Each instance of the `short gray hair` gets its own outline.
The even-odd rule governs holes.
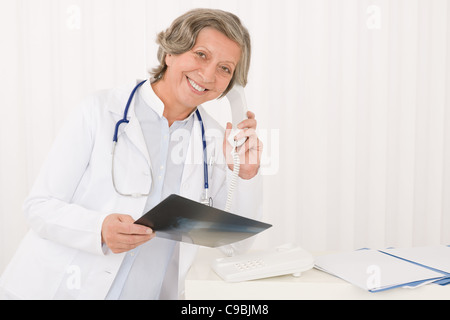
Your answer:
[[[230,39],[238,44],[241,49],[241,56],[229,85],[221,97],[225,96],[231,89],[235,83],[245,87],[248,80],[248,72],[250,67],[251,55],[251,42],[249,32],[242,24],[239,18],[235,15],[225,11],[214,9],[195,9],[186,13],[174,20],[171,26],[166,30],[159,33],[156,41],[159,46],[157,55],[160,65],[149,72],[156,81],[162,79],[167,68],[165,60],[167,54],[181,54],[187,52],[193,48],[197,39],[199,32],[206,27],[210,27],[215,29],[222,33]]]

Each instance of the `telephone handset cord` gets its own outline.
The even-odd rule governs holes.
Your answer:
[[[233,159],[233,170],[230,183],[228,187],[228,191],[225,209],[225,211],[230,212],[232,203],[233,195],[236,188],[240,170],[240,160],[239,155],[237,151],[236,147],[232,153]]]
[[[233,171],[231,176],[231,180],[228,187],[228,191],[225,209],[225,211],[230,212],[232,203],[233,203],[233,195],[236,188],[240,170],[240,158],[237,149],[237,145],[232,152],[233,160]],[[220,249],[225,255],[230,257],[234,255],[234,248],[230,245],[226,246],[220,247]]]

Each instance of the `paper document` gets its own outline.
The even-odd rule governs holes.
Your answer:
[[[156,231],[156,236],[173,240],[210,247],[218,247],[240,241],[250,237],[271,227],[272,225],[243,217],[205,205],[177,195],[171,195],[159,204],[135,222],[135,223],[147,226]]]
[[[450,247],[441,245],[439,246],[430,246],[410,248],[391,249],[381,250],[384,252],[413,263],[426,267],[435,271],[440,272],[446,275],[445,277],[441,279],[434,282],[434,283],[442,285],[446,285],[450,283]]]
[[[409,248],[396,248],[381,250],[380,251],[391,254],[400,258],[408,260],[440,271],[446,273],[450,273],[450,247],[441,245],[442,246],[429,246]]]
[[[364,249],[350,252],[321,256],[317,257],[315,263],[315,268],[325,271],[345,280],[365,290],[372,292],[376,292],[398,287],[415,287],[448,278],[448,274],[434,270],[428,268],[382,252],[377,250]],[[431,257],[433,253],[429,252],[428,256]],[[395,251],[383,250],[392,253]],[[415,254],[415,259],[419,256]],[[442,256],[439,261],[443,260]]]

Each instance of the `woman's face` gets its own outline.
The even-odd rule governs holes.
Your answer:
[[[193,48],[189,51],[179,55],[167,55],[166,60],[167,68],[164,79],[170,87],[170,91],[173,95],[173,103],[190,109],[194,108],[203,103],[217,98],[225,91],[231,80],[241,55],[241,50],[238,44],[230,39],[220,32],[212,28],[205,28],[199,32],[196,42]]]

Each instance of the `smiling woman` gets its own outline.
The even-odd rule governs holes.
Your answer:
[[[0,277],[0,299],[177,299],[183,296],[184,279],[198,249],[156,236],[154,230],[134,223],[136,220],[173,193],[198,202],[204,200],[206,193],[216,208],[226,207],[227,192],[231,184],[227,170],[233,170],[226,160],[232,157],[226,134],[219,122],[210,116],[200,104],[216,98],[225,92],[237,74],[239,84],[245,84],[248,70],[241,68],[242,56],[248,65],[249,42],[248,34],[234,15],[215,10],[198,10],[180,19],[185,35],[191,34],[191,44],[181,51],[166,51],[162,56],[163,67],[159,75],[143,81],[133,81],[124,87],[107,89],[91,94],[68,119],[59,134],[24,204],[25,219],[30,229],[10,263]],[[241,161],[239,178],[233,186],[236,195],[230,210],[235,214],[254,219],[260,218],[258,163],[245,163],[245,159],[261,159],[252,155],[261,153],[257,136],[255,114],[248,111],[248,118],[239,123],[248,141],[238,150]],[[181,144],[183,155],[174,160],[172,156]],[[238,253],[245,245],[240,244],[232,249]],[[165,33],[167,42],[170,37],[175,34]],[[208,166],[205,159],[215,159]],[[202,161],[196,161],[196,153],[201,157]]]
[[[247,81],[251,58],[251,43],[248,31],[241,23],[240,19],[232,13],[219,10],[201,9],[194,9],[177,18],[168,29],[158,34],[157,42],[159,46],[158,53],[159,66],[151,71],[152,76],[158,80],[162,78],[167,70],[166,57],[167,54],[177,55],[185,53],[193,49],[196,43],[200,32],[206,28],[211,28],[218,31],[229,39],[238,44],[241,50],[241,56],[239,62],[235,67],[234,73],[228,86],[221,96],[225,96],[228,91],[232,88],[235,82],[243,86],[247,85]],[[203,58],[207,57],[207,52],[200,51],[195,53]]]
[[[163,76],[157,80],[152,85],[153,89],[163,102],[165,106],[164,111],[164,115],[168,120],[170,125],[175,121],[184,119],[198,106],[206,102],[217,98],[223,94],[227,89],[233,76],[234,71],[239,62],[241,55],[241,50],[238,44],[216,29],[210,28],[205,28],[199,32],[194,47],[190,50],[181,54],[167,54],[165,58],[166,70]]]

